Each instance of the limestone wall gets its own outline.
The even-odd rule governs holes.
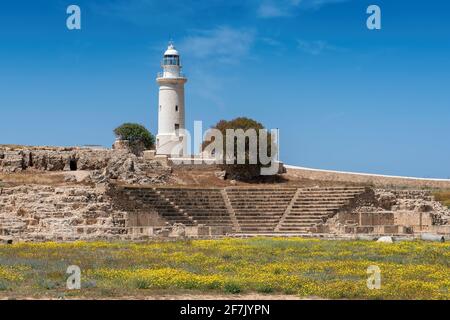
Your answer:
[[[284,165],[288,175],[298,178],[332,182],[340,182],[355,183],[380,187],[406,187],[419,189],[422,188],[450,189],[450,179],[428,179],[404,177],[389,176],[370,174],[353,173],[325,170],[321,170],[298,167]]]
[[[450,228],[450,210],[438,202],[434,201],[433,197],[430,191],[418,190],[394,190],[376,189],[371,198],[362,199],[363,201],[347,207],[337,213],[333,218],[328,220],[324,225],[318,227],[318,232],[327,232],[340,234],[349,233],[400,234],[407,233],[434,232],[445,234],[449,234]]]
[[[112,205],[104,189],[83,186],[71,187],[36,186],[24,186],[0,189],[0,237],[27,240],[62,240],[115,239],[119,238],[126,233],[127,220],[126,213],[115,209]]]
[[[29,169],[33,169],[45,171],[59,171],[82,170],[98,170],[106,167],[109,160],[113,154],[113,150],[103,149],[91,149],[75,148],[53,147],[0,147],[0,172],[18,172]]]
[[[43,171],[91,171],[89,178],[84,182],[101,183],[112,181],[120,181],[131,184],[164,184],[169,178],[171,172],[171,168],[156,160],[149,160],[135,155],[127,150],[95,149],[84,148],[44,147],[0,147],[0,172],[5,173],[13,173]]]

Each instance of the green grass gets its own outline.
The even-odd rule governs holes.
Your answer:
[[[77,297],[98,298],[131,296],[142,297],[149,295],[207,294],[228,295],[254,293],[271,295],[286,294],[304,297],[382,299],[450,299],[450,244],[416,241],[387,244],[364,241],[334,241],[293,238],[253,238],[241,239],[203,240],[141,243],[101,242],[52,243],[0,245],[0,297]],[[74,291],[66,290],[66,270],[69,265],[79,265],[82,273],[82,289]],[[368,290],[367,285],[367,267],[375,265],[381,269],[382,285],[380,290]]]

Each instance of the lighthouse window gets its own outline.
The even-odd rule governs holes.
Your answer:
[[[161,112],[162,107],[161,104],[159,107],[159,108]]]
[[[175,111],[178,112],[179,108],[178,109],[178,105],[175,106]]]
[[[178,56],[174,56],[168,55],[164,57],[164,65],[179,65],[179,58]]]

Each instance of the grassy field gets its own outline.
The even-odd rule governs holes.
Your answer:
[[[245,239],[203,240],[168,242],[155,242],[143,244],[93,242],[24,244],[0,245],[0,297],[44,297],[53,298],[62,297],[71,298],[144,297],[148,295],[169,294],[175,295],[185,293],[214,295],[256,293],[271,295],[293,295],[302,297],[384,299],[450,299],[450,244],[414,241],[391,244],[357,241],[338,241],[274,238],[253,238]],[[69,265],[80,266],[82,274],[82,290],[66,291],[66,270]],[[377,265],[381,270],[381,290],[368,290],[367,285],[367,267]]]

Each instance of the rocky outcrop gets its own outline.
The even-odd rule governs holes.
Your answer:
[[[92,149],[81,148],[17,147],[4,147],[0,149],[0,172],[9,173],[14,173],[28,171],[91,171],[90,177],[84,182],[103,183],[114,181],[124,182],[130,184],[164,184],[170,180],[171,168],[156,160],[150,160],[139,157],[126,150]]]
[[[91,177],[92,182],[97,183],[103,183],[113,181],[118,181],[125,182],[128,184],[164,184],[170,181],[171,168],[162,164],[155,160],[146,160],[142,157],[138,157],[130,153],[119,153],[115,152],[110,156],[106,165],[102,170],[96,170],[92,172]]]
[[[54,171],[97,170],[105,167],[111,154],[111,150],[88,149],[78,148],[48,147],[2,147],[0,150],[0,171],[10,173],[23,171],[29,169],[44,171]]]

